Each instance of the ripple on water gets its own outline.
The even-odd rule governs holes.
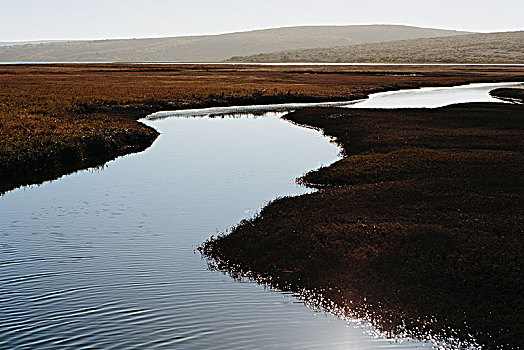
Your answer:
[[[331,315],[306,308],[292,295],[246,281],[237,281],[222,273],[209,271],[206,263],[194,250],[213,233],[224,231],[247,216],[253,215],[267,202],[279,196],[309,192],[292,181],[306,171],[339,159],[339,149],[317,131],[296,126],[278,119],[282,113],[268,113],[265,117],[213,118],[173,118],[146,122],[161,131],[162,135],[148,151],[117,159],[98,172],[83,171],[40,186],[8,192],[0,200],[0,348],[18,349],[39,348],[128,348],[272,348],[325,348],[394,349],[421,348],[428,344],[413,342],[395,343],[368,335],[370,328],[347,323]]]

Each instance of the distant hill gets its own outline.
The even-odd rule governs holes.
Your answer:
[[[512,32],[462,35],[458,36],[392,41],[345,46],[309,49],[291,50],[266,54],[260,54],[243,57],[233,57],[228,61],[247,62],[343,62],[349,63],[356,62],[383,63],[524,63],[524,31]]]
[[[21,61],[25,62],[50,61],[94,61],[141,62],[149,61],[202,62],[222,61],[233,56],[242,56],[293,49],[342,46],[365,43],[369,43],[416,38],[438,37],[465,34],[469,33],[455,31],[395,25],[356,25],[354,26],[310,26],[279,28],[218,35],[175,37],[168,38],[79,41],[22,45],[18,46],[0,47],[0,62]]]
[[[16,46],[34,44],[52,43],[61,42],[67,42],[67,40],[40,40],[38,41],[29,41],[9,42],[0,42],[0,46]]]

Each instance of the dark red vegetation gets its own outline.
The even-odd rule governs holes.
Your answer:
[[[499,88],[491,91],[490,92],[491,95],[498,98],[509,101],[519,103],[524,103],[524,89],[522,88]]]
[[[393,89],[498,81],[524,81],[524,67],[482,66],[304,66],[299,67],[277,66],[185,65],[80,64],[44,65],[0,65],[0,193],[20,185],[44,181],[87,166],[100,165],[114,157],[146,149],[158,135],[155,131],[135,121],[150,113],[161,110],[237,105],[291,102],[348,100],[366,97],[369,93]]]
[[[378,110],[331,108],[306,109],[289,114],[284,118],[299,124],[320,128],[328,135],[336,137],[347,157],[329,166],[305,175],[302,181],[322,188],[318,192],[297,197],[278,199],[263,209],[256,218],[243,222],[230,233],[208,241],[202,247],[203,252],[217,263],[220,268],[250,271],[261,277],[271,277],[274,284],[297,290],[306,288],[319,292],[349,312],[367,316],[381,329],[395,334],[406,332],[420,336],[430,334],[444,338],[454,336],[467,341],[470,335],[487,348],[518,348],[523,346],[524,286],[523,282],[524,218],[524,107],[516,104],[459,104],[437,109]]]

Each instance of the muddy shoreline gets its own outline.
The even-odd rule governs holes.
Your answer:
[[[366,318],[384,332],[424,337],[430,334],[437,338],[455,337],[463,341],[471,340],[470,335],[487,348],[518,348],[523,346],[522,327],[524,284],[522,276],[524,240],[523,181],[524,150],[521,139],[524,128],[523,105],[472,103],[433,109],[379,110],[328,108],[306,109],[288,114],[285,118],[297,124],[322,129],[326,135],[336,138],[346,154],[345,158],[329,166],[305,175],[301,181],[323,188],[318,193],[279,199],[266,206],[257,217],[241,222],[230,234],[212,238],[200,248],[218,269],[261,279],[277,287],[299,291],[305,288],[325,297],[346,313]]]

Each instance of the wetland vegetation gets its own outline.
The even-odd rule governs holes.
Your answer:
[[[491,95],[498,98],[511,102],[522,103],[524,103],[524,89],[508,88],[499,88],[491,91],[490,92]]]
[[[524,74],[520,67],[473,67],[378,66],[343,66],[339,67],[305,66],[298,67],[207,65],[134,65],[124,64],[3,65],[0,69],[0,193],[20,185],[40,182],[88,166],[100,165],[114,157],[142,150],[150,145],[158,135],[155,130],[135,121],[155,111],[206,107],[291,102],[337,101],[364,98],[370,93],[394,89],[461,84],[475,82],[519,81],[524,79]]]
[[[319,192],[273,201],[254,218],[242,222],[227,235],[221,235],[206,242],[201,249],[218,267],[239,274],[249,270],[250,275],[271,281],[274,285],[298,291],[304,288],[315,292],[332,301],[348,314],[367,318],[383,331],[417,336],[454,337],[466,341],[471,337],[487,348],[518,348],[523,346],[522,327],[524,284],[522,278],[523,257],[524,201],[523,105],[474,103],[456,105],[435,109],[374,109],[318,108],[300,110],[286,115],[286,119],[298,124],[321,129],[326,135],[335,137],[346,157],[332,165],[306,174],[300,181],[321,188]]]
[[[322,129],[326,135],[336,137],[346,157],[330,166],[307,174],[299,181],[322,189],[316,193],[274,201],[253,219],[241,222],[229,235],[212,239],[203,245],[202,251],[222,268],[254,272],[257,276],[270,277],[276,286],[294,289],[306,288],[318,292],[349,313],[371,316],[379,329],[391,332],[425,333],[468,339],[469,335],[487,346],[522,347],[522,270],[523,192],[522,105],[475,103],[432,109],[383,110],[328,108],[303,109],[289,114],[284,118],[301,125]],[[477,82],[524,81],[524,70],[519,66],[282,66],[77,64],[73,65],[5,65],[0,67],[0,192],[22,185],[47,180],[87,166],[99,165],[115,157],[148,148],[159,134],[155,130],[136,121],[154,111],[271,103],[337,101],[365,98],[370,93],[403,88],[456,85]],[[493,95],[515,98],[516,91],[494,90]]]

